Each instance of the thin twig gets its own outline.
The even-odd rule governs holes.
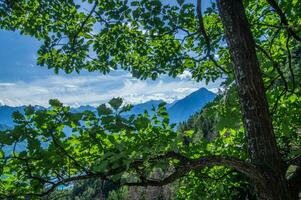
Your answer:
[[[270,5],[270,6],[274,8],[275,12],[279,15],[281,23],[284,25],[289,35],[290,36],[291,36],[297,40],[297,41],[301,42],[301,38],[296,34],[290,26],[289,28],[289,24],[287,19],[285,15],[281,9],[278,4],[275,0],[267,0],[267,1]]]
[[[295,89],[295,77],[292,67],[291,52],[290,53],[289,43],[290,37],[289,35],[286,41],[286,47],[288,55],[288,66],[292,77],[293,87],[293,92]]]
[[[288,92],[288,84],[285,78],[283,73],[280,68],[279,63],[275,62],[273,59],[266,50],[259,45],[256,44],[256,48],[262,52],[272,63],[274,68],[276,69],[282,80],[284,84],[286,92],[287,90]]]
[[[218,63],[211,54],[211,48],[210,39],[205,29],[204,24],[201,5],[201,0],[197,0],[197,8],[196,8],[199,24],[199,30],[201,34],[204,38],[206,46],[207,54],[206,52],[206,57],[208,57],[218,69],[220,69],[223,73],[228,74],[229,74],[229,72],[221,66]]]

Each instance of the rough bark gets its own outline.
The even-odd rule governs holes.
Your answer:
[[[298,165],[295,171],[288,179],[288,184],[290,192],[292,199],[299,199],[299,195],[301,188],[301,167],[299,166]]]
[[[282,161],[277,147],[272,125],[271,117],[269,112],[258,60],[256,55],[255,44],[244,9],[243,4],[241,0],[219,0],[217,1],[220,14],[224,27],[226,38],[234,64],[235,77],[243,115],[243,118],[247,140],[249,155],[253,164],[261,168],[266,177],[268,183],[267,190],[257,185],[257,191],[259,199],[287,200],[290,199],[284,171],[282,167]]]
[[[133,186],[162,186],[171,183],[181,177],[185,176],[189,172],[196,169],[201,169],[205,167],[219,166],[223,166],[234,169],[238,171],[243,174],[249,178],[255,183],[259,185],[263,188],[266,188],[267,186],[266,180],[263,174],[259,168],[252,164],[243,160],[238,159],[238,158],[222,156],[207,156],[195,159],[190,159],[183,156],[177,153],[173,152],[169,152],[161,157],[160,159],[167,158],[173,158],[177,159],[181,161],[181,166],[175,169],[175,171],[168,176],[162,179],[157,180],[155,179],[146,179],[142,177],[140,182],[126,183],[126,185]]]

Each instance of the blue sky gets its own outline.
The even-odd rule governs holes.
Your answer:
[[[195,82],[190,79],[190,74],[187,72],[174,79],[164,76],[161,77],[155,81],[149,80],[143,81],[133,78],[128,72],[122,71],[115,71],[106,76],[96,72],[92,73],[84,72],[80,74],[64,74],[62,71],[59,75],[55,75],[52,70],[47,69],[47,67],[41,67],[36,65],[37,52],[40,42],[35,39],[28,36],[21,35],[17,32],[12,32],[0,30],[0,104],[15,106],[32,104],[37,105],[47,106],[50,98],[56,98],[66,104],[74,106],[83,105],[96,105],[108,101],[110,98],[118,96],[124,98],[126,102],[135,104],[154,99],[162,99],[169,102],[182,98],[201,87],[205,87],[205,82]],[[213,91],[217,91],[218,83],[211,83],[206,87]]]

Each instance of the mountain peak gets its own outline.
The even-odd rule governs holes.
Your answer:
[[[171,104],[166,105],[172,123],[176,123],[184,121],[188,119],[192,115],[199,111],[204,106],[215,98],[216,94],[210,91],[205,88],[201,88],[183,98],[176,101]],[[0,124],[9,125],[11,128],[14,124],[11,116],[14,111],[24,112],[25,106],[16,107],[12,107],[4,105],[5,106],[0,106]],[[151,100],[144,103],[134,105],[133,109],[130,112],[130,114],[138,114],[142,113],[146,110],[150,113],[153,106],[156,107],[164,100]],[[71,112],[82,112],[85,110],[96,111],[95,107],[88,105],[80,106],[76,108],[71,108]],[[37,109],[48,109],[43,107],[39,106],[33,106]]]
[[[212,101],[213,101],[216,96],[216,94],[212,92],[211,92],[205,88],[201,88],[190,94],[184,98],[178,101],[170,107],[168,111],[169,111],[171,122],[176,123],[181,122],[186,120],[192,115],[199,111],[208,103]]]
[[[214,94],[214,93],[203,87],[195,91],[188,95],[189,96],[193,95],[194,94],[206,94],[207,93]]]

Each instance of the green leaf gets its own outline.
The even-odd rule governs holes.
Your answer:
[[[49,103],[53,108],[59,108],[63,107],[63,105],[59,100],[55,99],[51,99],[50,98]]]
[[[182,6],[185,0],[177,0],[178,4]]]
[[[98,114],[99,116],[104,115],[109,115],[113,113],[113,111],[104,104],[101,104],[101,105],[97,107]]]
[[[114,98],[112,99],[108,102],[111,107],[115,110],[118,110],[121,106],[123,102],[122,98],[116,97],[118,98]]]
[[[127,112],[131,110],[134,106],[129,104],[124,106],[123,106],[120,111],[120,113]]]
[[[150,122],[150,121],[149,119],[145,117],[139,116],[134,122],[135,127],[139,130],[147,128]]]

